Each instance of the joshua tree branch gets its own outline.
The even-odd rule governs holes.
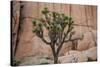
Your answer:
[[[40,30],[36,35],[41,39],[41,40],[47,44],[50,44],[50,42],[49,42],[45,39],[43,35],[43,31],[41,27]]]
[[[57,55],[61,49],[66,38],[71,30],[70,31],[70,27],[68,27],[68,29],[66,33],[65,33],[63,38],[62,36],[62,40],[57,50]]]
[[[57,55],[58,54],[63,45],[65,39],[68,34],[68,31],[67,34],[66,33],[62,39],[62,41],[58,47],[57,51]]]
[[[45,39],[44,37],[40,38],[43,39],[41,40],[47,44],[52,44],[46,40]]]
[[[78,40],[81,40],[83,38],[79,37],[77,38],[70,39],[63,41],[66,42]]]

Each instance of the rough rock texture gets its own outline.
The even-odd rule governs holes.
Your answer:
[[[38,13],[37,15],[38,12],[36,10],[37,6],[38,8],[37,3],[27,2],[21,2],[21,15],[20,18],[21,16],[20,25],[21,26],[19,31],[19,35],[18,38],[19,36],[18,43],[18,48],[17,46],[18,49],[16,51],[16,57],[22,59],[25,57],[30,56],[36,56],[34,55],[40,56],[44,55],[45,52],[48,53],[49,56],[48,49],[49,51],[48,46],[47,46],[38,38],[33,36],[35,35],[32,33],[32,19],[38,17]]]
[[[36,36],[34,36],[33,41],[33,50],[34,54],[38,56],[43,57],[53,58],[52,53],[50,46],[44,43],[41,39]]]
[[[61,56],[65,55],[65,53],[72,49],[72,43],[70,42],[66,43],[64,43],[61,50],[59,54],[59,56]]]
[[[37,65],[44,64],[53,64],[53,60],[41,57],[33,56],[35,57],[26,57],[22,63],[19,65],[23,65],[21,66],[26,65],[34,65],[32,64],[36,65],[39,64]]]
[[[71,55],[67,55],[69,56],[62,56],[58,58],[58,62],[61,63],[73,63],[71,62],[75,61],[73,56]]]
[[[70,51],[68,52],[67,52],[65,56],[63,56],[59,57],[59,63],[73,63],[80,62],[84,62],[88,61],[88,57],[80,52],[78,51]]]
[[[96,35],[96,31],[94,30],[89,31],[83,32],[84,36],[83,40],[78,41],[77,50],[86,50],[92,47],[95,47],[96,45],[96,37],[97,39]]]
[[[87,50],[82,52],[82,53],[88,57],[88,59],[93,61],[97,60],[97,47],[93,47]]]
[[[11,8],[11,13],[12,11],[11,16],[11,23],[12,27],[11,25],[12,29],[11,27],[12,34],[11,32],[12,38],[11,36],[12,40],[11,43],[12,43],[11,47],[12,45],[12,51],[13,57],[15,55],[17,43],[18,32],[19,28],[18,30],[19,26],[19,24],[20,18],[19,20],[20,16],[20,2],[16,1],[12,2],[11,3],[12,7]]]
[[[74,54],[72,55],[79,54],[81,53],[81,51],[73,50],[69,50],[71,51],[66,52],[65,56],[66,54],[66,56],[72,54],[70,55]]]

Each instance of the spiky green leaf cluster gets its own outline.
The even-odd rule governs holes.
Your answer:
[[[63,13],[53,12],[55,11],[52,12],[47,9],[49,8],[44,8],[42,11],[42,13],[44,17],[42,17],[42,18],[37,20],[33,20],[33,27],[34,25],[33,32],[41,31],[40,30],[40,28],[45,27],[49,32],[60,33],[58,32],[63,32],[65,28],[66,27],[71,28],[69,30],[70,32],[73,28],[73,22],[71,17],[67,16],[66,17]]]

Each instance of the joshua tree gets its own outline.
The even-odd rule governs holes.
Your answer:
[[[42,18],[36,19],[35,19],[32,21],[33,25],[33,31],[32,29],[33,33],[34,33],[45,43],[51,47],[54,59],[54,64],[57,64],[58,62],[58,56],[61,49],[64,43],[67,42],[82,39],[80,38],[72,38],[72,36],[76,33],[73,31],[74,25],[71,17],[65,16],[63,13],[51,12],[47,9],[49,8],[44,8],[42,12],[43,16]],[[47,31],[48,29],[48,36],[50,40],[50,42],[45,39],[43,33],[44,35],[44,27]]]

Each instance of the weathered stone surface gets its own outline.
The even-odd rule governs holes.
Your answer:
[[[88,60],[87,56],[82,53],[79,51],[70,51],[68,52],[67,52],[65,56],[59,57],[59,63],[71,63],[80,62],[84,62],[88,61]]]
[[[87,56],[89,60],[97,60],[97,47],[93,47],[87,50],[82,52],[83,54]]]
[[[12,38],[11,36],[12,40],[12,46],[11,44],[12,48],[12,53],[13,57],[14,57],[16,49],[17,39],[19,27],[19,23],[20,19],[19,20],[20,16],[20,2],[16,1],[12,2],[11,3],[11,7],[12,5],[11,10],[12,8],[11,13],[12,11],[11,16],[11,24],[12,30],[11,28],[12,32],[11,31]]]
[[[80,54],[82,52],[80,51],[75,50],[71,50],[67,52],[66,52],[65,56],[66,54],[66,56],[72,54],[70,55],[74,54],[72,55]]]
[[[65,53],[72,49],[72,43],[70,42],[66,43],[64,43],[59,54],[59,56],[61,56],[65,55]]]
[[[84,35],[83,40],[80,40],[78,41],[77,50],[86,50],[92,47],[96,46],[96,37],[97,39],[96,34],[96,30],[90,30],[89,32],[88,28],[86,28],[87,30],[84,29],[84,27],[83,27],[83,31],[82,31],[79,33],[76,34],[83,34]]]
[[[72,63],[72,62],[74,58],[72,55],[67,55],[69,56],[64,56],[58,57],[58,62],[61,63]]]
[[[35,56],[36,57],[26,57],[22,63],[19,65],[23,65],[21,66],[26,65],[36,65],[39,64],[37,65],[44,64],[53,64],[53,60],[44,58],[43,57],[39,57]]]
[[[18,48],[16,51],[16,57],[21,59],[22,58],[27,56],[34,55],[32,51],[33,47],[32,49],[33,44],[32,41],[33,43],[32,39],[34,36],[32,32],[32,22],[31,24],[32,19],[29,19],[27,18],[22,21],[23,23],[22,27],[21,25],[20,33],[18,37],[18,41],[17,46],[18,44],[17,48]]]
[[[20,24],[21,28],[20,26],[20,32],[18,36],[18,40],[17,44],[18,46],[17,47],[18,49],[16,51],[16,58],[23,59],[24,57],[31,56],[39,56],[43,57],[44,56],[48,57],[48,56],[52,57],[51,54],[52,56],[51,49],[51,48],[42,41],[41,40],[41,39],[35,36],[32,32],[32,22],[33,18],[34,18],[38,17],[37,13],[39,12],[35,9],[39,6],[36,5],[39,3],[25,2],[21,2],[21,17],[22,19],[20,21],[21,26]]]
[[[45,44],[41,39],[36,36],[34,36],[33,41],[33,53],[36,53],[34,54],[41,57],[45,57],[52,58],[52,51],[49,45]],[[47,40],[48,40],[48,39],[47,38]]]

